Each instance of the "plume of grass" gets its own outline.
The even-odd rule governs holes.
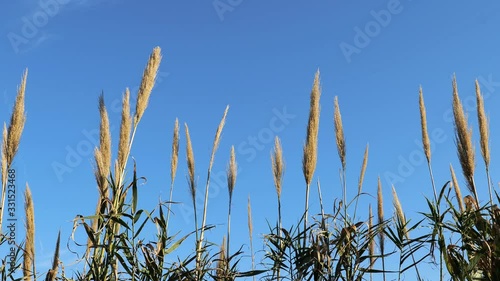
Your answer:
[[[56,243],[56,247],[54,253],[53,262],[52,260],[52,265],[51,269],[49,269],[45,279],[47,281],[55,281],[58,272],[59,258],[60,238],[60,233],[59,231]]]
[[[196,200],[195,202],[196,194],[195,169],[195,163],[191,140],[189,132],[189,129],[187,124],[185,124],[186,146],[187,163],[189,176],[188,177],[188,183],[190,191],[191,198],[193,202],[194,213],[195,217],[195,220],[196,230],[198,226],[196,216]]]
[[[17,152],[24,127],[26,119],[26,116],[24,108],[26,81],[28,71],[26,70],[22,78],[21,85],[19,86],[14,106],[9,125],[6,152],[7,162],[9,167],[10,167]]]
[[[201,249],[197,246],[201,243],[198,228],[198,223],[196,205],[196,192],[195,169],[195,162],[189,130],[188,126],[185,122],[186,149],[186,153],[188,170],[188,184],[193,205],[194,217],[195,228],[196,244],[196,268],[199,272],[201,253]]]
[[[155,47],[152,52],[149,58],[145,68],[143,74],[141,82],[137,95],[136,107],[135,112],[133,119],[133,126],[131,135],[130,139],[128,143],[128,148],[123,147],[123,146],[119,148],[124,156],[120,158],[124,161],[118,166],[122,166],[118,168],[121,169],[115,177],[121,180],[117,182],[117,186],[120,187],[124,177],[125,169],[129,156],[135,135],[137,130],[138,124],[142,117],[148,105],[150,96],[155,83],[156,78],[162,57],[160,47]]]
[[[309,118],[307,127],[306,140],[303,151],[303,159],[302,164],[303,172],[306,184],[305,206],[304,231],[307,227],[309,200],[309,189],[316,166],[317,158],[317,147],[319,126],[320,106],[320,97],[321,93],[320,86],[320,73],[318,69],[315,75],[312,90],[310,96],[310,103]],[[304,236],[304,245],[306,240]]]
[[[247,210],[248,220],[248,225],[250,248],[252,264],[252,271],[255,270],[255,257],[253,247],[253,227],[252,216],[251,205],[250,196],[248,196]],[[255,281],[255,276],[253,278]]]
[[[216,272],[217,280],[226,280],[228,271],[228,258],[226,246],[226,239],[224,235],[222,242],[220,246],[220,251],[216,266]]]
[[[23,271],[23,280],[32,280],[36,273],[34,259],[35,261],[35,250],[34,246],[35,230],[34,207],[33,203],[32,194],[28,184],[26,184],[25,197],[25,207],[24,205],[26,220],[25,227],[26,231],[25,246],[24,252]]]
[[[156,78],[157,74],[160,64],[162,56],[160,47],[155,47],[149,59],[145,69],[143,75],[137,98],[136,107],[134,118],[134,127],[136,127],[143,115],[148,105],[151,92],[155,83]]]
[[[96,167],[94,172],[99,192],[99,196],[96,208],[96,215],[100,215],[104,214],[106,206],[106,201],[109,196],[108,180],[107,180],[110,173],[111,163],[111,140],[109,119],[105,105],[103,94],[100,94],[98,102],[98,107],[100,115],[100,133],[99,140],[100,138],[99,148],[95,148],[94,155]],[[92,220],[92,228],[95,233],[100,226],[100,217]],[[94,246],[90,237],[87,242],[86,256],[87,258],[90,252],[90,248]]]
[[[395,189],[394,186],[392,186],[393,202],[394,207],[396,211],[396,217],[401,223],[404,227],[403,231],[406,238],[409,239],[409,236],[408,231],[405,224],[406,224],[406,220],[400,201],[398,197]]]
[[[168,211],[166,221],[166,228],[168,231],[168,226],[171,210],[171,204],[173,197],[173,191],[175,178],[178,164],[179,142],[179,123],[177,118],[176,118],[174,126],[174,130],[172,144],[172,149],[170,171],[171,181],[168,207]]]
[[[347,202],[347,197],[346,174],[346,152],[344,132],[337,96],[334,99],[334,118],[335,136],[337,149],[339,157],[341,162],[342,168],[342,173],[343,197],[343,201],[345,205]]]
[[[1,207],[0,216],[0,232],[2,232],[1,225],[2,225],[3,211],[4,203],[6,192],[7,183],[8,171],[7,156],[6,158],[7,153],[6,151],[8,134],[7,127],[5,123],[4,124],[3,128],[2,141],[1,163],[2,168],[1,171],[2,187],[1,200],[1,204],[0,209]]]
[[[475,158],[472,137],[472,129],[468,128],[467,119],[462,104],[458,95],[456,77],[453,77],[452,88],[453,86],[453,109],[454,119],[455,135],[457,150],[457,152],[462,169],[463,174],[467,182],[467,186],[469,190],[474,196],[477,202],[479,201],[474,181]]]
[[[103,93],[99,98],[99,110],[101,118],[100,125],[100,151],[102,155],[102,167],[98,167],[101,175],[101,183],[100,187],[103,191],[102,194],[107,195],[108,193],[107,182],[107,178],[109,174],[111,165],[111,137],[110,130],[109,119],[105,105]]]
[[[281,144],[280,140],[276,135],[275,140],[274,151],[271,155],[272,168],[274,183],[277,195],[278,211],[278,236],[281,232],[281,201],[282,183],[282,179],[284,171],[284,164]]]
[[[17,93],[9,125],[7,130],[4,129],[3,139],[2,156],[2,191],[0,201],[1,201],[0,206],[1,209],[0,214],[0,233],[2,229],[3,218],[7,183],[7,171],[11,166],[14,158],[17,152],[24,127],[26,119],[26,115],[24,109],[25,93],[28,70],[26,69],[22,76],[21,83],[17,90]]]
[[[431,154],[430,141],[428,133],[427,124],[426,111],[423,94],[422,87],[419,87],[419,105],[421,121],[422,141],[423,147],[427,162],[433,190],[434,196],[435,201],[437,201],[437,193],[436,189],[432,170],[431,159]]]
[[[127,161],[130,138],[132,124],[132,119],[130,113],[130,92],[128,88],[126,88],[125,93],[123,97],[122,104],[120,131],[118,150],[117,166],[118,170],[114,173],[118,177],[117,182],[122,182],[120,171],[124,170]]]
[[[485,165],[486,172],[488,183],[489,194],[490,200],[490,204],[493,204],[493,199],[492,190],[491,179],[489,171],[490,155],[489,142],[489,124],[488,120],[486,116],[484,105],[484,101],[483,97],[481,93],[480,86],[476,79],[475,84],[477,107],[477,111],[479,128],[480,136],[480,144],[481,152]]]
[[[360,174],[358,181],[358,189],[356,199],[354,214],[354,218],[356,218],[356,216],[358,201],[360,195],[362,191],[362,188],[365,174],[367,166],[369,149],[369,145],[367,143],[365,150],[362,164]]]
[[[206,224],[206,220],[208,203],[208,197],[210,180],[211,172],[213,164],[215,158],[215,154],[219,146],[221,136],[229,108],[227,105],[223,115],[223,116],[217,128],[212,148],[209,165],[207,173],[207,178],[205,188],[205,192],[202,222],[200,238],[198,245],[198,259],[200,258],[202,246],[204,238],[204,232]]]
[[[452,179],[452,185],[453,185],[460,211],[463,213],[465,210],[464,206],[463,199],[459,185],[453,168],[451,164],[450,165],[450,171]]]
[[[394,207],[396,211],[396,217],[397,223],[398,233],[402,232],[401,239],[402,244],[397,245],[400,250],[400,258],[398,274],[398,279],[399,281],[402,273],[403,273],[402,264],[403,266],[403,261],[402,257],[405,244],[402,239],[410,240],[409,232],[407,228],[408,223],[404,214],[403,209],[395,189],[392,185],[393,203]],[[417,276],[417,280],[422,280],[417,265],[417,263],[414,257],[414,251],[410,251],[412,259],[416,272]]]
[[[227,247],[226,245],[227,253],[227,257],[230,257],[230,250],[231,218],[231,214],[232,198],[237,176],[237,166],[235,158],[235,153],[234,146],[231,147],[230,155],[230,159],[227,170],[227,179],[229,198],[228,214],[227,233]]]
[[[381,228],[383,228],[384,219],[383,200],[382,187],[380,179],[378,176],[377,202],[378,218],[378,223]],[[385,272],[385,259],[384,255],[385,251],[384,242],[385,239],[384,234],[384,230],[380,228],[379,233],[379,245],[381,253],[382,258],[382,262],[383,280],[385,281],[386,279]]]
[[[369,213],[368,230],[368,234],[370,241],[368,251],[369,249],[370,262],[369,269],[372,270],[375,263],[376,258],[375,257],[375,242],[373,238],[373,234],[372,233],[374,232],[373,225],[373,217],[371,203],[369,206]],[[373,280],[373,276],[371,271],[370,274],[370,280]]]

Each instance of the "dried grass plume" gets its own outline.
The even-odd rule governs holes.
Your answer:
[[[174,181],[177,168],[178,164],[179,144],[179,123],[177,118],[176,118],[174,126],[174,131],[173,135],[172,148],[171,163],[170,168],[171,182],[173,182]]]
[[[144,112],[148,105],[150,95],[156,80],[157,73],[159,68],[162,56],[160,47],[155,47],[151,55],[150,56],[144,71],[140,87],[138,93],[136,105],[136,109],[134,119],[134,127],[138,124]]]
[[[189,184],[192,200],[195,201],[196,192],[195,177],[195,163],[191,140],[189,132],[188,126],[189,125],[185,124],[186,146],[187,163],[188,167],[189,179],[188,177],[189,183]]]
[[[227,170],[227,175],[228,189],[230,198],[232,198],[232,195],[234,190],[237,174],[237,164],[235,158],[235,153],[234,146],[231,147],[230,155],[230,159],[229,164]]]
[[[335,134],[336,142],[339,158],[340,158],[343,170],[345,170],[346,166],[346,153],[345,140],[342,122],[337,96],[334,99],[334,116]]]
[[[462,168],[463,174],[467,181],[467,186],[469,190],[474,196],[477,201],[478,199],[477,192],[475,187],[474,180],[475,159],[472,138],[472,129],[469,128],[467,122],[467,118],[458,94],[456,79],[454,76],[452,84],[453,88],[453,108],[455,132],[455,136],[458,156]]]
[[[273,176],[275,186],[278,198],[278,201],[281,197],[282,185],[282,178],[284,171],[284,165],[282,151],[281,143],[279,137],[276,136],[275,139],[274,151],[271,155],[272,166]]]
[[[465,211],[461,192],[456,176],[453,168],[451,164],[450,165],[450,171],[452,179],[452,183],[457,199],[460,211],[463,212]]]
[[[306,142],[304,146],[303,153],[303,172],[305,179],[307,185],[310,185],[316,167],[317,157],[317,146],[319,126],[320,106],[320,97],[321,93],[320,86],[320,74],[319,69],[315,75],[313,86],[310,97],[310,105],[309,118],[307,127]]]
[[[428,163],[430,163],[431,159],[431,154],[430,141],[428,133],[426,114],[426,110],[424,102],[422,87],[420,87],[419,92],[419,104],[421,121],[422,139],[423,146],[425,155]]]
[[[26,231],[25,246],[24,250],[23,271],[24,280],[33,280],[33,276],[36,274],[34,261],[35,259],[35,249],[34,245],[35,233],[35,228],[34,207],[33,203],[32,194],[28,184],[26,184],[25,197],[25,207],[24,205],[26,220],[25,227]]]
[[[489,131],[488,120],[486,116],[484,105],[484,100],[480,90],[480,87],[478,82],[476,79],[475,84],[477,107],[478,120],[480,135],[480,140],[481,152],[486,166],[488,167],[490,162],[489,138]]]

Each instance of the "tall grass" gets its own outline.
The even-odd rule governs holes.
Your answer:
[[[499,198],[491,183],[489,129],[485,106],[478,82],[476,86],[477,115],[481,153],[485,166],[489,201],[481,202],[475,180],[475,153],[471,127],[459,97],[456,79],[452,81],[452,104],[457,155],[469,193],[463,197],[456,174],[450,163],[448,180],[438,190],[434,180],[427,116],[421,87],[418,92],[423,152],[427,161],[433,196],[422,200],[429,209],[408,218],[397,195],[396,187],[392,186],[394,212],[389,218],[385,212],[382,182],[379,178],[363,189],[368,162],[368,144],[365,149],[357,183],[351,188],[349,184],[347,145],[338,98],[333,99],[334,114],[332,123],[339,160],[341,199],[323,200],[321,181],[317,180],[319,210],[312,210],[310,192],[317,164],[321,93],[319,71],[315,75],[309,98],[309,115],[302,158],[302,170],[305,181],[305,203],[303,215],[290,225],[283,224],[282,193],[295,192],[294,188],[284,186],[284,155],[279,136],[275,137],[270,163],[277,200],[277,220],[275,225],[269,223],[269,233],[257,233],[262,239],[262,250],[254,251],[254,221],[249,196],[247,206],[249,253],[244,244],[234,248],[234,234],[231,228],[233,201],[239,189],[235,189],[238,170],[234,145],[229,148],[230,153],[227,169],[228,202],[226,231],[219,243],[208,241],[204,233],[215,227],[208,221],[208,210],[211,172],[219,146],[229,107],[225,109],[221,120],[216,129],[207,172],[202,213],[197,212],[197,178],[193,145],[188,125],[185,125],[187,188],[192,200],[194,215],[193,229],[174,234],[170,229],[175,181],[179,160],[179,120],[175,119],[171,148],[169,198],[147,209],[139,209],[139,183],[146,178],[137,174],[136,163],[128,164],[132,146],[140,121],[145,115],[161,60],[161,51],[159,47],[153,49],[143,73],[133,115],[130,108],[130,92],[127,88],[123,94],[121,121],[116,159],[112,159],[110,124],[103,94],[99,96],[97,104],[100,117],[100,140],[94,152],[94,173],[97,189],[96,211],[88,216],[76,216],[69,243],[79,246],[82,266],[71,276],[67,276],[60,258],[61,238],[58,234],[50,268],[45,272],[39,272],[35,263],[35,201],[28,186],[25,191],[25,239],[20,243],[12,240],[1,227],[13,160],[18,150],[25,121],[24,105],[27,71],[22,76],[9,125],[4,124],[2,139],[2,191],[0,199],[0,247],[13,253],[3,259],[0,268],[0,280],[221,280],[231,280],[247,278],[269,280],[401,280],[414,273],[417,280],[425,280],[420,267],[426,263],[435,263],[435,251],[439,253],[439,278],[455,280],[500,280],[500,210],[497,206]],[[369,193],[376,194],[369,205],[366,216],[357,214],[359,198]],[[373,214],[371,204],[376,204],[377,214]],[[256,260],[258,252],[263,252],[261,260]],[[356,192],[349,198],[350,189]],[[194,245],[186,242],[194,239]],[[149,231],[153,227],[156,233]]]

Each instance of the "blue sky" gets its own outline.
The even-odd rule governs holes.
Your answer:
[[[340,166],[335,146],[333,128],[333,98],[338,95],[347,144],[348,197],[354,196],[365,145],[369,143],[370,153],[364,188],[367,193],[375,194],[377,177],[382,177],[387,214],[392,213],[390,186],[394,183],[407,216],[413,217],[425,207],[424,196],[432,196],[432,190],[420,145],[420,123],[418,107],[418,87],[423,86],[433,151],[433,167],[437,185],[442,186],[449,178],[449,163],[459,172],[450,117],[451,77],[456,74],[461,98],[465,101],[477,142],[477,121],[475,115],[474,80],[478,78],[485,96],[486,110],[490,118],[493,183],[498,183],[496,152],[500,116],[494,109],[500,107],[499,3],[492,1],[474,2],[393,0],[356,2],[342,1],[164,1],[25,0],[5,2],[0,12],[0,68],[0,119],[8,121],[22,72],[29,67],[26,97],[27,122],[14,167],[17,171],[19,218],[22,227],[22,192],[26,181],[30,184],[35,202],[37,232],[36,245],[40,270],[50,261],[57,232],[61,229],[64,243],[69,236],[74,215],[93,213],[97,196],[91,149],[95,144],[99,120],[96,100],[103,90],[111,121],[114,149],[117,143],[121,97],[126,87],[131,87],[133,104],[144,66],[153,46],[161,46],[163,55],[158,80],[139,128],[131,155],[137,160],[138,174],[149,179],[140,190],[140,205],[151,209],[159,198],[168,199],[171,136],[175,118],[189,125],[194,147],[199,186],[203,187],[214,133],[226,105],[230,105],[228,118],[214,166],[215,175],[224,175],[231,145],[235,145],[237,162],[240,168],[233,200],[234,245],[247,244],[246,203],[248,194],[252,198],[256,246],[261,247],[261,235],[267,231],[266,220],[273,222],[276,217],[276,199],[270,167],[270,153],[274,134],[282,139],[286,168],[283,191],[284,220],[286,225],[295,224],[302,211],[304,190],[301,162],[312,82],[317,68],[321,71],[322,97],[318,164],[314,179],[320,179],[325,203],[330,209],[333,198],[341,196],[338,172]],[[184,139],[182,134],[180,162],[173,199],[184,204],[175,207],[171,228],[184,231],[192,227],[191,205],[187,188]],[[222,239],[226,222],[227,191],[224,177],[213,181],[207,220],[219,228],[210,235],[216,242]],[[484,170],[477,147],[477,182],[484,183]],[[313,187],[311,209],[318,212],[317,193]],[[365,211],[374,198],[365,196],[359,209]],[[63,258],[72,261],[72,256],[66,249]],[[487,190],[483,184],[479,191],[486,198]]]

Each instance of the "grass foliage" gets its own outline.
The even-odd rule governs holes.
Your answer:
[[[357,186],[348,188],[346,178],[346,143],[338,99],[335,96],[333,126],[340,163],[340,178],[342,197],[335,200],[332,213],[324,209],[320,182],[313,181],[316,168],[321,89],[319,71],[315,75],[310,97],[310,111],[303,150],[303,167],[305,198],[303,214],[294,225],[287,226],[282,223],[281,200],[284,171],[284,162],[280,139],[276,136],[270,162],[276,193],[278,219],[263,236],[264,258],[260,261],[255,261],[251,204],[248,197],[248,225],[250,253],[244,253],[241,247],[230,247],[231,235],[231,202],[237,179],[237,160],[232,146],[227,171],[229,198],[226,234],[220,239],[221,243],[206,240],[205,232],[214,227],[207,222],[211,170],[219,145],[229,107],[224,112],[215,134],[206,181],[202,214],[197,214],[195,160],[188,125],[184,125],[189,188],[195,217],[192,232],[173,234],[169,231],[170,209],[179,159],[179,121],[175,120],[172,144],[169,199],[147,209],[138,209],[138,184],[145,179],[137,174],[134,161],[131,182],[125,181],[126,169],[137,128],[146,109],[161,60],[161,49],[155,47],[145,67],[134,113],[130,111],[130,93],[127,88],[124,92],[117,160],[111,159],[111,138],[108,116],[103,95],[99,98],[100,130],[100,144],[95,149],[95,177],[99,192],[95,212],[86,216],[75,216],[70,240],[81,249],[81,270],[68,276],[59,257],[61,236],[56,237],[52,265],[47,272],[36,271],[34,242],[36,203],[27,184],[25,194],[26,236],[19,245],[6,234],[0,234],[0,248],[13,249],[12,256],[3,258],[0,268],[0,280],[169,280],[232,280],[244,278],[271,280],[400,280],[406,276],[414,276],[418,280],[423,280],[420,269],[423,263],[434,263],[439,271],[439,280],[500,280],[500,210],[496,204],[500,199],[491,184],[490,173],[489,130],[481,91],[476,80],[476,92],[481,154],[485,164],[489,194],[480,201],[474,177],[475,155],[471,129],[459,97],[456,79],[452,81],[454,125],[458,159],[470,194],[463,197],[453,167],[450,166],[450,181],[436,185],[433,177],[431,148],[427,128],[427,119],[422,88],[419,92],[419,105],[423,148],[429,171],[429,183],[432,187],[433,198],[425,198],[428,208],[416,222],[407,219],[394,187],[392,187],[394,214],[386,217],[384,210],[383,186],[378,179],[376,215],[370,205],[368,214],[358,213],[358,198],[364,194],[362,190],[368,159],[368,145],[365,151]],[[9,125],[4,125],[1,155],[1,176],[2,182],[0,222],[1,233],[6,233],[3,227],[9,177],[25,123],[24,100],[27,76],[25,71],[21,81]],[[320,212],[316,215],[310,215],[310,188],[318,188]],[[187,256],[179,256],[175,251],[189,238],[194,238],[196,242],[193,252]],[[347,198],[347,188],[358,191],[354,198]],[[152,235],[144,230],[153,225],[157,232]],[[83,234],[87,241],[77,241],[78,234]]]

